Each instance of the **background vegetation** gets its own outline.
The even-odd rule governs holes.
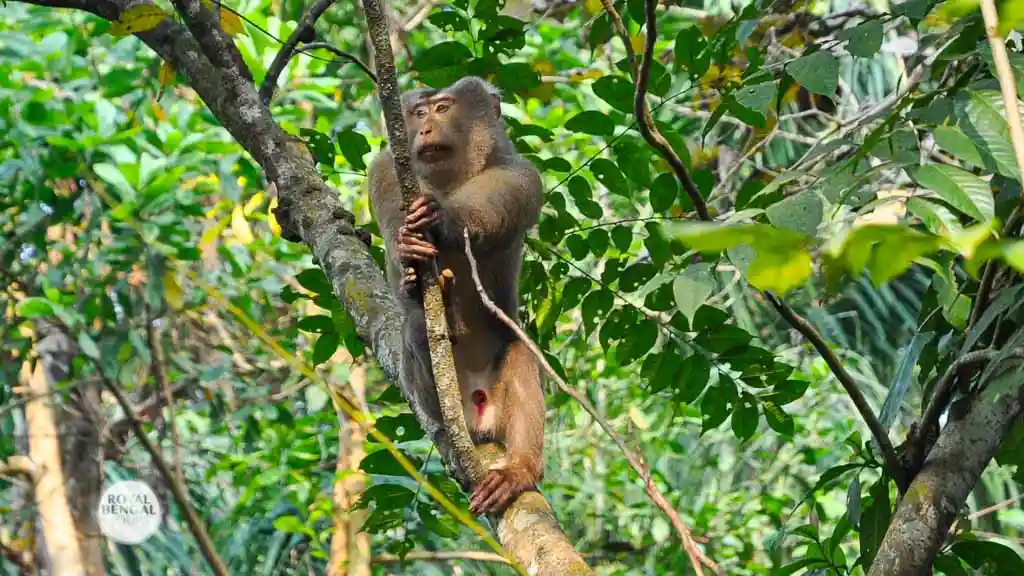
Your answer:
[[[657,128],[682,160],[717,224],[694,225],[694,203],[663,156],[647,143],[635,123],[633,55],[639,61],[647,39],[644,1],[613,2],[621,30],[601,2],[460,1],[388,4],[402,86],[443,86],[468,73],[486,77],[506,92],[503,110],[516,146],[542,171],[548,194],[542,221],[529,239],[520,289],[524,324],[555,367],[645,459],[658,486],[709,557],[727,574],[867,573],[904,491],[847,392],[852,382],[892,441],[909,482],[939,432],[920,425],[928,402],[951,403],[936,385],[955,373],[961,405],[1014,404],[1012,431],[991,429],[999,455],[981,473],[935,563],[939,573],[1024,574],[1020,401],[1021,300],[1020,169],[979,7],[968,1],[915,0],[897,5],[833,2],[659,3],[648,99]],[[109,2],[8,2],[0,11],[0,314],[0,574],[31,572],[47,561],[32,474],[18,474],[16,456],[31,453],[27,411],[41,401],[55,413],[67,495],[89,574],[211,574],[181,508],[109,387],[119,388],[177,476],[230,574],[318,574],[343,561],[351,574],[511,573],[472,532],[444,512],[380,445],[333,408],[328,392],[289,363],[280,352],[296,355],[360,405],[434,484],[464,509],[467,503],[398,390],[378,367],[363,317],[304,244],[282,240],[276,187],[212,108],[168,62],[130,33],[151,31],[166,16],[135,10],[104,18]],[[684,574],[692,568],[669,519],[654,505],[619,450],[575,400],[549,388],[545,495],[573,545],[600,574]],[[348,59],[322,47],[294,55],[282,73],[270,109],[283,130],[307,143],[321,175],[372,238],[376,261],[384,254],[366,203],[365,167],[386,139],[373,81]],[[258,86],[309,5],[304,1],[225,1],[219,17]],[[140,546],[116,544],[97,535],[92,507],[103,483],[142,478],[156,489],[165,513],[163,529]],[[372,63],[361,2],[337,2],[316,21],[316,40]],[[36,356],[48,362],[49,392],[39,399],[26,391],[25,365]],[[838,376],[807,338],[819,332],[847,376]],[[1018,1],[1000,5],[1002,33],[1012,33],[1021,12]],[[1008,61],[1021,87],[1024,62],[1013,40]],[[953,363],[973,349],[990,355],[966,367]],[[810,323],[804,331],[778,312],[790,309]],[[997,382],[1009,397],[989,398],[990,382]]]

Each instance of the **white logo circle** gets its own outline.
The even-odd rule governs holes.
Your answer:
[[[132,480],[116,482],[108,486],[102,493],[98,510],[99,530],[106,536],[121,544],[140,544],[154,534],[161,524],[162,516],[161,507],[153,490],[144,482]]]

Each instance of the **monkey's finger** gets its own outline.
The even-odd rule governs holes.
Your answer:
[[[409,210],[410,213],[418,210],[425,207],[430,207],[435,201],[431,196],[421,195],[415,199],[410,205]]]
[[[424,211],[411,214],[405,219],[405,226],[412,231],[417,232],[425,228],[429,225],[439,220],[440,215],[435,212],[428,212]]]
[[[415,246],[421,248],[427,248],[436,251],[436,247],[432,244],[421,237],[417,235],[415,236],[410,235],[402,239],[403,240],[402,244],[406,246]]]
[[[407,261],[420,262],[429,262],[436,256],[436,252],[427,249],[411,247],[409,248],[400,249],[399,252],[400,259]]]
[[[503,481],[495,488],[479,506],[482,513],[489,513],[496,512],[506,507],[510,500],[512,493],[512,489],[510,485],[507,481]]]
[[[484,505],[501,485],[504,482],[500,472],[491,470],[484,478],[476,488],[473,493],[470,500],[470,505],[471,511],[476,514],[482,509],[486,509]]]

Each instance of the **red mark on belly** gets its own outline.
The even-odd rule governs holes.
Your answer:
[[[485,391],[479,389],[472,391],[471,397],[475,411],[476,421],[479,422],[487,405],[487,395]]]

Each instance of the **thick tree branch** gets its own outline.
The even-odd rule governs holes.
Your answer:
[[[634,103],[634,112],[639,130],[644,139],[667,161],[689,197],[699,218],[704,221],[711,221],[706,204],[681,160],[658,130],[652,117],[646,98],[655,44],[657,40],[656,14],[657,0],[645,0],[645,10],[647,34],[644,54],[636,80],[636,89]],[[606,5],[606,11],[610,8]]]
[[[252,81],[252,76],[236,46],[219,25],[219,18],[199,0],[171,0],[172,4],[183,19],[187,27],[202,48],[205,56],[217,67],[237,73]]]
[[[297,46],[304,38],[308,40],[315,37],[314,28],[316,21],[333,5],[335,0],[317,0],[310,8],[302,18],[296,28],[277,54],[268,69],[267,73],[259,90],[259,96],[264,105],[269,105],[275,91],[278,79],[288,63]]]
[[[823,358],[851,399],[881,450],[887,472],[896,482],[902,494],[907,486],[904,470],[897,457],[888,435],[852,377],[826,343],[820,333],[805,319],[797,314],[784,302],[773,294],[767,292],[763,293],[783,318],[807,339]]]
[[[1020,419],[1024,405],[1024,370],[1007,370],[994,385],[988,386],[972,402],[963,418],[948,423],[929,454],[921,471],[912,482],[893,517],[870,570],[869,576],[913,576],[930,573],[935,557],[946,539],[950,525],[987,465],[1014,424]]]
[[[464,232],[465,253],[470,264],[471,273],[477,291],[485,307],[510,329],[529,349],[541,364],[551,379],[555,381],[559,389],[574,399],[598,424],[613,441],[626,459],[630,466],[643,482],[645,490],[652,501],[669,519],[680,538],[696,574],[703,575],[702,564],[719,574],[721,569],[697,545],[690,531],[666,497],[657,487],[642,456],[634,453],[627,445],[625,441],[600,414],[583,393],[568,385],[549,364],[541,350],[516,322],[494,303],[484,289],[479,273],[477,262],[472,252],[468,227]]]

